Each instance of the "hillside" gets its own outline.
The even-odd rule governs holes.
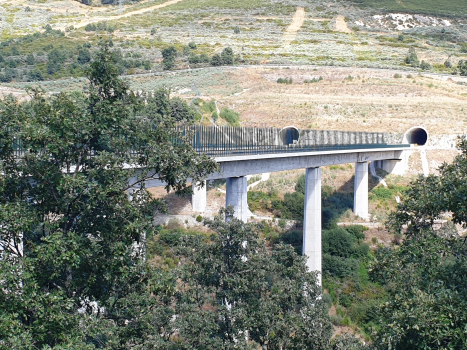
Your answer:
[[[26,96],[25,91],[28,86],[40,86],[51,92],[81,89],[88,63],[102,38],[112,38],[114,49],[121,53],[119,67],[137,90],[153,90],[164,85],[172,87],[172,92],[190,100],[197,96],[205,100],[217,99],[221,107],[227,107],[241,112],[241,125],[264,125],[280,127],[288,123],[303,127],[361,130],[381,130],[403,132],[412,124],[425,124],[433,134],[454,133],[464,129],[465,82],[458,67],[459,61],[467,59],[466,36],[467,20],[463,15],[444,17],[436,11],[441,6],[424,1],[354,1],[204,0],[150,0],[126,3],[122,6],[88,6],[74,0],[52,1],[14,0],[0,5],[0,80],[3,86],[0,93]],[[230,47],[233,52],[236,67],[212,67],[212,58]],[[163,70],[162,51],[173,44],[177,53],[171,73]],[[441,7],[462,15],[466,5],[459,1],[451,0]],[[410,49],[415,52],[419,61],[407,64],[406,59]],[[293,84],[277,84],[279,78],[293,79]]]
[[[387,11],[404,12],[423,14],[436,15],[466,16],[467,12],[467,5],[464,1],[458,0],[447,0],[443,1],[429,0],[406,0],[402,1],[394,0],[354,0],[355,3],[365,7],[368,7],[376,9],[386,9]]]

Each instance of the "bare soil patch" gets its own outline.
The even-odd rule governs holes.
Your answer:
[[[299,30],[300,30],[304,22],[305,18],[305,9],[302,7],[298,7],[293,17],[291,25],[287,28],[282,38],[282,43],[283,41],[284,46],[289,46],[295,39]]]
[[[354,32],[348,27],[348,26],[343,15],[339,15],[335,20],[334,26],[334,30],[336,31],[350,34]]]

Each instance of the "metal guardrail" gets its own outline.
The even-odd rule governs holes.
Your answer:
[[[390,134],[384,133],[352,132],[344,131],[309,130],[265,128],[218,126],[185,126],[179,127],[179,131],[189,139],[193,138],[193,147],[198,153],[213,156],[257,155],[262,154],[308,152],[359,149],[376,149],[409,147],[409,145],[392,145],[386,144]]]
[[[374,149],[410,147],[410,145],[400,144],[391,145],[386,142],[390,138],[388,133],[377,133],[321,130],[300,130],[293,128],[280,129],[274,128],[241,127],[221,126],[196,126],[180,126],[176,129],[188,140],[192,139],[192,145],[198,154],[204,154],[215,157],[242,155],[252,155],[286,153],[309,152],[361,149]],[[21,140],[16,140],[13,146],[15,157],[20,157],[25,153]],[[174,143],[181,142],[180,138],[174,141]]]

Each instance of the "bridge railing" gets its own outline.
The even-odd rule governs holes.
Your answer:
[[[389,134],[385,133],[317,130],[300,130],[292,135],[296,138],[284,137],[284,130],[275,128],[237,127],[225,126],[212,126],[192,125],[177,127],[178,131],[188,140],[199,154],[205,154],[211,156],[252,155],[261,154],[307,152],[330,150],[391,148],[401,148],[401,144],[392,145],[388,144]],[[24,153],[23,145],[21,140],[15,140],[14,146],[14,153],[16,157],[21,157]],[[174,138],[173,143],[182,141]]]
[[[180,131],[186,136],[193,139],[193,146],[198,153],[213,156],[248,155],[278,153],[287,153],[321,151],[327,150],[366,149],[402,147],[399,145],[388,145],[389,133],[316,130],[299,130],[298,139],[294,139],[291,144],[286,142],[290,138],[284,138],[282,134],[284,130],[273,128],[239,127],[223,126],[203,126],[197,125],[179,127]]]

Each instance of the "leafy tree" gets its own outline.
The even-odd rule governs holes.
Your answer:
[[[179,193],[191,193],[191,188],[186,184],[188,177],[198,181],[216,168],[215,163],[204,156],[199,156],[176,130],[174,117],[165,113],[156,118],[142,114],[143,101],[129,89],[127,83],[119,78],[112,51],[104,44],[90,68],[88,89],[82,94],[57,94],[50,98],[38,91],[33,91],[31,102],[20,103],[11,96],[3,100],[0,112],[0,236],[0,279],[2,286],[0,297],[0,349],[58,348],[63,349],[130,348],[145,335],[151,334],[149,325],[144,321],[152,310],[162,313],[166,296],[171,293],[168,282],[159,274],[148,269],[143,260],[144,250],[140,248],[146,236],[154,232],[153,215],[165,207],[161,201],[152,199],[144,187],[144,180],[158,178]],[[25,153],[15,154],[20,139]],[[170,316],[157,318],[151,325],[165,321]],[[131,201],[126,191],[133,189]]]
[[[327,314],[326,304],[319,296],[321,292],[316,283],[316,274],[307,272],[304,258],[294,252],[293,248],[287,245],[277,245],[269,253],[264,243],[258,236],[258,227],[244,223],[234,218],[226,223],[223,214],[231,216],[232,212],[227,210],[213,220],[205,220],[205,224],[217,234],[211,237],[211,242],[204,242],[200,236],[186,236],[181,245],[181,254],[186,261],[180,277],[183,291],[178,308],[185,311],[179,321],[179,326],[181,342],[189,348],[218,349],[251,349],[251,340],[264,349],[328,349],[331,332],[331,327]]]
[[[10,68],[6,68],[3,74],[0,74],[0,82],[10,82],[13,80],[15,73],[14,75],[14,70]]]
[[[222,62],[225,65],[233,65],[234,63],[234,55],[233,50],[229,47],[228,47],[224,49],[221,54]]]
[[[87,25],[86,23],[85,30],[86,31],[96,31],[97,29],[97,28],[96,24],[92,23],[88,23]]]
[[[188,62],[193,64],[197,64],[200,63],[200,57],[199,55],[191,54],[190,55],[188,58]]]
[[[327,253],[331,255],[340,256],[346,258],[351,257],[354,251],[354,247],[353,246],[354,242],[352,237],[346,229],[340,228],[324,231],[322,239],[323,243],[323,253]]]
[[[211,59],[211,65],[214,66],[221,66],[223,63],[223,61],[220,55],[218,54],[214,54]]]
[[[39,69],[35,68],[29,72],[28,75],[28,80],[31,81],[41,81],[43,80],[43,76],[41,71]]]
[[[359,242],[364,239],[365,239],[365,235],[364,232],[368,230],[368,227],[367,227],[360,225],[352,225],[347,227],[344,229],[348,232]]]
[[[78,52],[77,60],[79,64],[84,64],[88,63],[91,59],[91,54],[90,50],[86,48],[81,48],[83,49],[79,49]]]
[[[48,60],[46,65],[47,73],[49,74],[53,74],[61,69],[66,59],[66,53],[57,49],[54,49],[48,53]]]
[[[392,232],[400,233],[404,226],[406,238],[398,250],[383,249],[378,251],[375,264],[372,270],[373,278],[386,284],[391,298],[382,306],[380,313],[381,329],[376,338],[376,344],[382,348],[405,349],[464,349],[467,337],[467,288],[465,282],[467,271],[467,251],[465,245],[465,238],[460,237],[454,224],[466,226],[467,218],[466,196],[467,164],[467,139],[459,139],[459,144],[462,154],[456,157],[453,163],[441,166],[439,175],[431,175],[425,178],[421,177],[411,183],[395,213],[391,214],[388,225]],[[440,230],[436,229],[436,222],[447,212],[452,214],[452,222]]]
[[[175,60],[177,55],[177,51],[173,45],[172,45],[167,48],[163,50],[162,51],[163,60],[162,63],[164,69],[167,70],[174,68],[175,64]]]
[[[35,61],[34,55],[31,53],[27,55],[26,58],[26,63],[29,65],[34,65]]]
[[[405,63],[410,65],[414,67],[417,67],[419,64],[419,60],[415,50],[414,47],[411,47],[405,59]]]
[[[145,60],[143,61],[142,62],[142,66],[143,66],[145,70],[150,70],[152,66],[150,61],[149,60]]]
[[[458,64],[458,68],[460,72],[460,75],[467,76],[467,60],[460,60]]]
[[[203,53],[199,55],[199,62],[202,63],[209,63],[210,61],[210,59],[208,55],[204,53]]]

